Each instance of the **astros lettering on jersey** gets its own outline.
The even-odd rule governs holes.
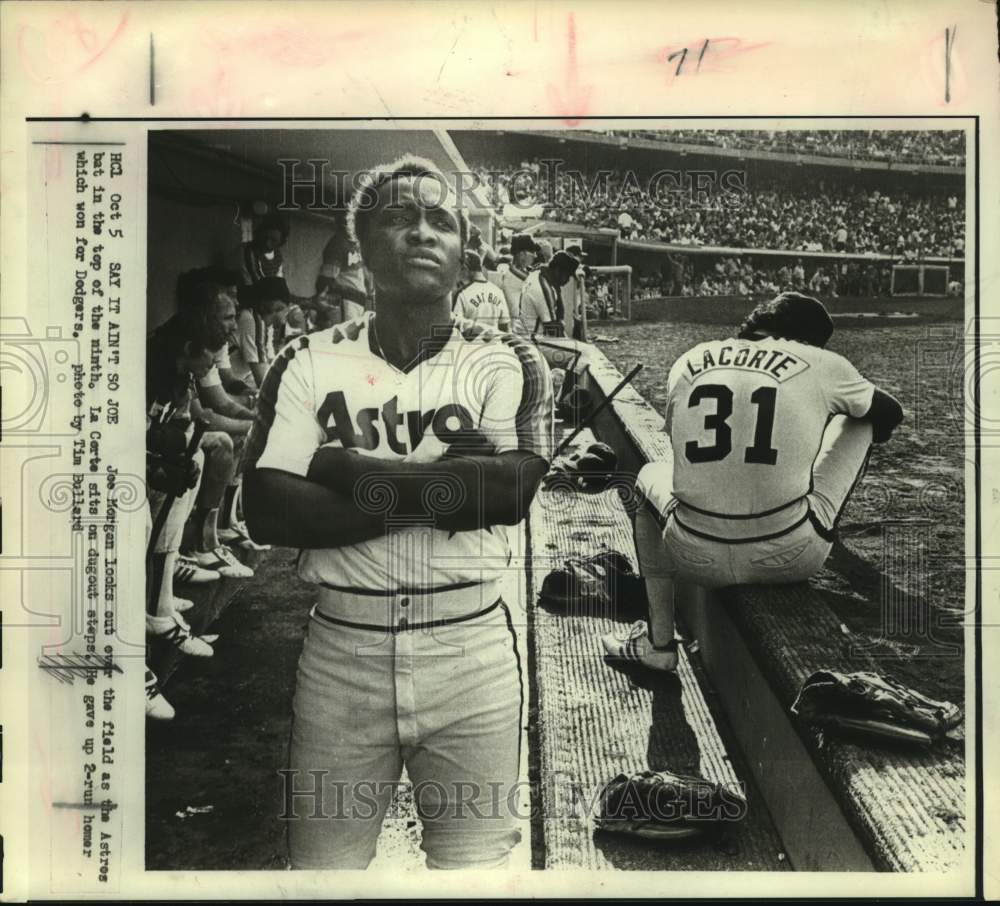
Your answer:
[[[846,359],[834,352],[793,341],[768,337],[760,340],[719,340],[699,344],[680,357],[673,366],[668,379],[667,426],[673,449],[673,494],[679,502],[675,515],[681,525],[696,534],[716,540],[748,539],[787,531],[808,518],[805,496],[810,490],[812,470],[828,418],[839,413],[859,419],[870,410],[875,387]]]
[[[442,348],[406,372],[393,367],[378,353],[370,327],[376,314],[370,312],[352,321],[295,339],[284,348],[270,370],[258,400],[258,416],[246,447],[249,467],[278,469],[306,477],[314,451],[325,444],[356,450],[359,455],[401,461],[425,444],[441,448],[473,428],[486,437],[496,453],[522,449],[550,459],[552,447],[553,401],[547,365],[533,343],[454,316]],[[504,525],[453,533],[427,524],[392,524],[391,510],[387,515],[387,535],[336,549],[304,550],[299,559],[299,575],[307,581],[346,591],[398,588],[436,590],[497,579],[511,558]],[[361,507],[368,493],[373,500],[381,492],[359,486],[355,495]],[[439,506],[447,506],[445,486]]]

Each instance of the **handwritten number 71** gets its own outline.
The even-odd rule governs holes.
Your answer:
[[[675,77],[680,75],[688,53],[688,48],[686,47],[671,54],[667,58],[668,63],[678,57],[679,58],[675,72]],[[700,70],[701,64],[710,43],[710,39],[706,39],[700,50],[697,61],[696,72]]]

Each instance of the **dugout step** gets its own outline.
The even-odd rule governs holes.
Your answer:
[[[532,831],[535,867],[638,870],[781,870],[789,868],[778,833],[748,771],[723,741],[728,733],[692,660],[683,651],[677,675],[620,672],[606,663],[600,639],[605,632],[627,630],[628,623],[612,614],[567,614],[537,603],[543,577],[570,556],[587,556],[608,549],[620,550],[636,566],[630,523],[615,489],[595,496],[541,488],[529,513],[530,555],[529,585],[531,657],[534,669],[530,740],[536,801]],[[595,831],[588,808],[606,782],[620,772],[630,773],[647,769],[694,773],[731,787],[742,783],[750,806],[746,818],[714,839],[704,838],[672,844],[652,843]],[[594,439],[588,431],[577,439],[582,446]]]
[[[761,725],[749,729],[737,716],[732,719],[744,751],[775,813],[790,813],[787,837],[803,844],[816,834],[799,802],[788,802],[789,773],[808,771],[808,766],[795,765],[793,754],[800,746],[831,794],[870,865],[845,866],[894,871],[954,872],[966,857],[965,731],[960,727],[940,743],[925,749],[843,737],[819,730],[789,715],[788,710],[804,680],[815,670],[886,672],[886,667],[845,634],[840,620],[807,582],[796,585],[730,588],[720,597],[725,618],[742,640],[751,660],[737,670],[732,665],[742,659],[732,645],[721,651],[708,628],[702,635],[702,654],[713,676],[722,675],[721,660],[733,684],[745,669],[741,692],[731,700],[734,716],[746,705],[739,700],[765,688],[794,735],[783,752],[772,751],[785,733],[761,734]],[[830,852],[803,852],[799,859],[804,869],[831,870],[830,859],[837,859],[833,835],[828,836]],[[718,614],[711,614],[711,621],[719,626]],[[804,836],[792,830],[801,826]]]

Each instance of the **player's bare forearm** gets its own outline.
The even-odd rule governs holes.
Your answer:
[[[494,525],[515,525],[524,519],[539,484],[549,465],[542,457],[523,451],[512,451],[490,456],[477,455],[449,457],[426,463],[379,460],[341,449],[324,447],[316,451],[308,475],[311,480],[344,493],[375,497],[383,489],[391,489],[393,515],[432,519],[438,528],[453,531],[467,531]]]
[[[244,476],[243,506],[246,523],[254,538],[261,543],[305,549],[335,548],[358,543],[386,534],[385,515],[363,512],[350,494],[328,488],[294,474],[274,469],[253,469]]]
[[[249,365],[251,373],[258,389],[263,386],[264,379],[267,371],[267,364],[255,362]]]
[[[208,409],[214,412],[217,416],[229,420],[212,426],[212,430],[224,430],[232,434],[246,434],[254,417],[254,413],[237,402],[219,384],[211,387],[202,387],[199,392],[202,404]],[[247,423],[242,425],[236,423],[241,422]]]

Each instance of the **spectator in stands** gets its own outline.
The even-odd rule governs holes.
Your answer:
[[[904,130],[882,131],[860,130],[783,131],[744,130],[700,130],[641,131],[610,133],[650,139],[671,144],[690,144],[757,151],[816,155],[880,161],[893,160],[950,166],[963,166],[965,157],[965,137],[962,131],[920,131]]]
[[[738,195],[739,204],[725,204],[709,194],[693,203],[689,193],[648,191],[622,173],[613,173],[601,192],[584,193],[564,171],[558,175],[555,187],[542,187],[538,195],[546,200],[545,219],[596,227],[618,228],[624,238],[645,236],[676,245],[708,245],[805,251],[820,251],[838,248],[842,240],[845,253],[893,252],[892,239],[898,226],[917,231],[923,254],[951,255],[954,237],[964,232],[964,217],[959,199],[953,208],[944,192],[929,189],[919,195],[900,192],[894,200],[846,182],[828,181],[806,188],[760,179]],[[583,181],[590,185],[589,175]]]

